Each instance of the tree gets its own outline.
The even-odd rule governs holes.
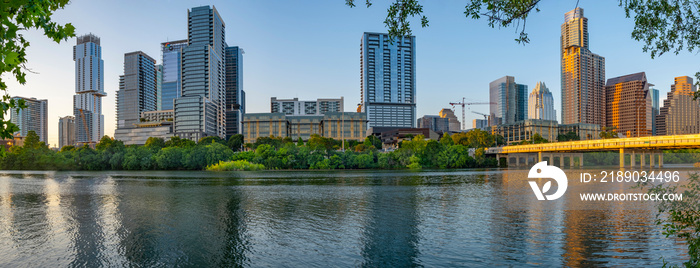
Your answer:
[[[603,127],[602,131],[599,134],[600,138],[605,139],[617,138],[618,137],[618,133],[616,131],[616,127]]]
[[[299,137],[297,141],[297,146],[303,146],[304,144],[304,143],[301,137]]]
[[[225,144],[225,141],[221,138],[217,136],[206,136],[208,137],[203,137],[199,140],[197,144],[200,145],[206,145],[214,143],[218,143]]]
[[[624,9],[626,18],[633,18],[635,25],[631,35],[632,39],[644,43],[643,52],[649,52],[652,59],[668,52],[678,53],[684,50],[691,52],[695,51],[700,45],[700,15],[700,0],[618,0],[618,6]],[[515,27],[519,34],[515,41],[521,44],[527,44],[530,40],[526,31],[526,23],[530,13],[540,11],[538,6],[541,0],[505,0],[501,1],[487,0],[468,0],[463,13],[468,18],[477,20],[485,17],[489,27],[493,28],[497,27],[502,28]],[[411,28],[408,17],[420,17],[422,27],[428,27],[428,19],[423,14],[423,8],[418,0],[394,0],[387,10],[387,16],[384,22],[391,37],[411,35]],[[355,0],[346,0],[346,6],[355,7]],[[372,0],[364,0],[367,7],[372,6]],[[696,72],[696,77],[700,86],[700,72]],[[700,91],[696,91],[694,98],[700,98]]]
[[[188,139],[183,139],[179,137],[175,136],[173,137],[172,137],[165,143],[166,147],[174,147],[187,148],[195,146],[197,144],[193,141]]]
[[[149,137],[146,142],[144,146],[154,151],[155,152],[157,152],[163,148],[166,147],[166,144],[163,138],[151,137]]]
[[[383,142],[377,137],[373,135],[369,135],[371,136],[366,137],[365,141],[366,145],[371,146],[372,146],[378,150],[382,149]]]
[[[240,134],[236,134],[234,135],[233,135],[228,139],[227,144],[230,149],[234,151],[240,151],[242,147],[244,140],[244,136]]]
[[[559,142],[572,141],[580,140],[580,137],[575,132],[571,131],[565,134],[561,134],[557,136],[557,139]]]
[[[17,126],[5,119],[5,115],[11,109],[21,109],[26,107],[23,100],[13,101],[7,93],[7,85],[3,78],[4,73],[11,73],[20,84],[24,85],[26,81],[27,59],[26,50],[30,43],[26,40],[21,32],[31,29],[43,30],[45,36],[58,43],[74,35],[74,28],[71,24],[61,25],[51,20],[54,10],[63,9],[70,0],[17,0],[13,1],[3,1],[0,6],[0,90],[4,92],[0,105],[0,138],[11,138],[13,133],[19,130]]]

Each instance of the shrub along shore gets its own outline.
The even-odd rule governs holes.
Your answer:
[[[255,143],[243,144],[243,135],[234,135],[228,140],[212,137],[203,138],[197,144],[193,141],[176,137],[166,141],[160,138],[149,138],[144,146],[134,145],[126,146],[120,141],[105,136],[96,144],[95,149],[85,146],[80,147],[66,146],[59,151],[52,150],[31,130],[25,139],[23,146],[14,146],[7,150],[0,150],[0,168],[6,170],[205,170],[247,170],[274,169],[383,169],[464,168],[497,167],[497,159],[485,157],[483,149],[494,144],[494,137],[485,131],[474,130],[468,132],[445,136],[438,141],[425,139],[420,135],[399,143],[399,149],[387,152],[380,151],[381,143],[376,137],[370,136],[363,142],[345,141],[345,151],[340,150],[343,142],[314,135],[305,143],[300,140],[294,141],[289,138],[266,137],[258,139]],[[469,153],[470,148],[474,149],[471,157]]]

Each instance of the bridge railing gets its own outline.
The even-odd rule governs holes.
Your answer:
[[[574,151],[595,151],[614,150],[623,148],[638,149],[667,149],[690,148],[700,148],[700,134],[691,134],[687,135],[653,136],[644,137],[605,139],[548,143],[523,145],[518,145],[499,147],[492,147],[487,149],[485,153],[492,154],[547,152]]]

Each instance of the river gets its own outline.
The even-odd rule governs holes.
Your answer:
[[[662,266],[662,259],[678,264],[687,258],[685,245],[680,240],[665,237],[655,223],[656,209],[653,202],[598,202],[582,203],[576,193],[584,191],[628,191],[630,184],[581,183],[577,179],[581,171],[567,172],[570,188],[562,199],[538,202],[527,182],[527,170],[453,170],[447,171],[285,171],[216,173],[212,172],[22,172],[0,171],[0,267],[90,267],[263,266],[326,267],[489,266]],[[686,178],[688,171],[681,171],[681,177]],[[601,170],[585,170],[596,174]]]

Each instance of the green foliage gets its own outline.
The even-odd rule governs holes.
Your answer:
[[[146,142],[145,145],[147,148],[152,150],[156,152],[160,150],[165,147],[166,147],[166,144],[163,138],[149,137]]]
[[[193,141],[188,139],[183,139],[179,137],[175,136],[176,137],[172,137],[165,143],[166,147],[174,147],[187,148],[195,146],[197,144]]]
[[[74,35],[74,28],[71,24],[61,25],[51,21],[51,17],[54,11],[61,9],[70,1],[66,0],[15,0],[13,1],[3,1],[0,5],[0,90],[4,92],[0,106],[0,138],[11,138],[13,133],[19,130],[16,125],[5,119],[5,115],[12,109],[21,109],[26,108],[23,100],[16,101],[11,99],[7,92],[7,85],[3,78],[5,73],[11,73],[16,80],[23,85],[27,82],[25,73],[27,60],[26,50],[30,43],[26,40],[21,32],[31,29],[42,30],[45,36],[58,43]]]
[[[689,260],[683,264],[686,267],[700,267],[700,178],[696,172],[689,175],[688,184],[653,184],[649,182],[639,183],[640,188],[647,189],[650,194],[657,194],[660,196],[667,194],[682,194],[682,200],[664,200],[657,203],[658,208],[660,213],[657,216],[657,224],[662,226],[664,231],[663,234],[669,237],[674,236],[685,241],[687,245]]]
[[[379,138],[373,135],[369,135],[371,136],[366,137],[364,142],[366,146],[372,146],[378,150],[381,150],[382,148],[383,143],[382,142]]]
[[[574,132],[572,131],[565,134],[561,134],[557,136],[557,140],[560,142],[571,141],[575,141],[580,140],[580,137]]]
[[[458,144],[472,148],[476,148],[489,147],[494,146],[494,136],[486,131],[478,129],[473,129],[469,131],[457,133],[451,136],[453,140],[454,144]]]
[[[418,0],[396,0],[392,2],[387,10],[387,16],[384,22],[385,26],[389,29],[389,34],[391,38],[402,36],[407,36],[411,35],[411,30],[409,17],[420,17],[421,27],[429,27],[429,21],[426,16],[422,16],[423,9],[422,5],[420,5]],[[355,7],[355,0],[346,0],[346,4],[350,7]],[[372,0],[365,0],[366,7],[370,7],[372,4]]]
[[[218,143],[225,144],[226,142],[221,138],[217,136],[208,136],[200,139],[197,144],[200,145],[205,145],[214,143]]]
[[[244,140],[244,136],[240,134],[236,134],[234,135],[233,135],[228,139],[227,144],[228,147],[235,152],[241,150],[243,145]]]
[[[618,134],[616,131],[616,127],[603,127],[602,131],[599,134],[599,135],[601,139],[605,139],[618,138]]]
[[[210,165],[206,167],[206,170],[211,171],[254,171],[266,169],[262,164],[257,164],[251,163],[246,160],[238,160],[236,161],[221,161],[216,164]]]

